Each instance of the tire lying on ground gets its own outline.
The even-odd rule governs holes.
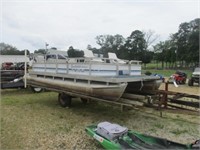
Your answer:
[[[35,93],[39,93],[43,91],[44,89],[43,88],[35,87],[31,86],[31,90]]]

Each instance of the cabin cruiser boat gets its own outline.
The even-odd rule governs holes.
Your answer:
[[[110,100],[116,101],[120,99],[124,92],[129,92],[129,93],[137,91],[154,90],[158,89],[161,83],[158,77],[152,76],[141,75],[141,62],[132,60],[131,61],[118,59],[114,53],[108,53],[109,58],[98,58],[94,57],[92,51],[86,50],[83,58],[75,58],[57,59],[59,58],[49,60],[45,57],[33,63],[28,75],[26,76],[27,84],[33,86],[51,89],[57,91],[65,91],[87,95],[94,97]]]

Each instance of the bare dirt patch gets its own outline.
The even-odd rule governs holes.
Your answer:
[[[178,87],[175,87],[173,83],[169,84],[168,85],[168,90],[171,91],[183,93],[198,95],[200,95],[200,89],[199,85],[195,84],[194,86],[189,86],[186,84],[182,85],[178,85]],[[159,89],[164,90],[165,88],[165,83],[162,83]]]

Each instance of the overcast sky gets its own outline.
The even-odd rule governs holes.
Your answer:
[[[57,47],[58,49],[67,50],[71,46],[77,49],[86,49],[88,43],[94,47],[99,47],[96,43],[95,37],[102,34],[110,34],[112,35],[119,34],[126,38],[135,30],[139,30],[143,31],[152,30],[160,36],[159,40],[164,40],[168,39],[170,34],[178,31],[178,27],[180,23],[187,22],[199,17],[199,0],[190,0],[184,1],[176,0],[172,1],[166,0],[165,1],[157,0],[152,1],[148,0],[95,0],[1,0],[1,9],[2,19],[1,36],[2,42],[13,45],[20,50],[28,49],[32,52],[41,48],[45,48],[45,42],[49,43],[49,47]]]

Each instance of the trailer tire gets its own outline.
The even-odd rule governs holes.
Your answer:
[[[81,99],[81,100],[84,105],[88,103],[88,99],[82,98]]]
[[[192,79],[189,79],[188,84],[188,86],[193,86],[194,83]]]
[[[31,86],[31,90],[35,93],[39,93],[43,91],[43,88],[35,87]]]
[[[186,83],[186,79],[185,78],[182,82],[182,84],[185,84]]]
[[[59,93],[58,97],[58,101],[61,107],[70,107],[71,105],[71,96],[67,95],[64,93]]]
[[[178,86],[180,83],[180,81],[176,80],[175,81]]]

